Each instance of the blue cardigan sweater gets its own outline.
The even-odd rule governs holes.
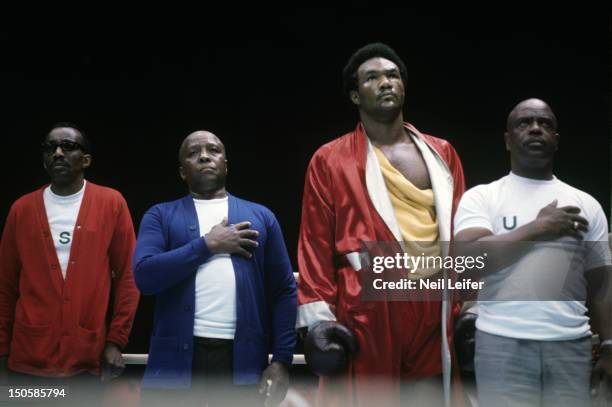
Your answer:
[[[198,220],[192,196],[187,196],[176,201],[158,204],[148,210],[142,219],[133,260],[135,282],[144,295],[156,295],[153,335],[151,339],[148,362],[142,385],[149,388],[186,388],[191,386],[196,270],[213,255],[200,235]],[[259,246],[253,250],[253,256],[250,260],[237,255],[231,255],[236,284],[236,306],[237,318],[234,342],[234,384],[253,384],[259,382],[263,370],[267,365],[269,352],[273,355],[272,360],[291,365],[296,338],[295,329],[297,301],[295,280],[280,227],[273,213],[265,207],[228,194],[228,222],[232,224],[247,221],[251,221],[251,228],[259,232]]]

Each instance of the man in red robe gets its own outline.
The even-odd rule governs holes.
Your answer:
[[[456,308],[448,301],[363,301],[364,281],[359,271],[367,267],[363,254],[363,244],[370,242],[395,242],[416,239],[414,231],[427,228],[431,241],[450,241],[453,214],[465,187],[462,167],[457,153],[447,141],[424,134],[403,119],[402,112],[406,82],[406,66],[393,50],[382,43],[366,45],[353,54],[343,72],[345,90],[353,104],[358,108],[361,120],[355,130],[320,147],[311,160],[306,175],[298,252],[299,277],[298,292],[298,327],[308,327],[305,352],[311,368],[321,376],[318,398],[319,405],[396,405],[417,402],[415,391],[409,390],[405,395],[401,390],[421,388],[437,389],[425,395],[446,404],[450,403],[452,316]],[[416,204],[419,213],[425,213],[425,228],[413,226],[410,206],[404,211],[401,200],[396,201],[390,188],[390,180],[382,170],[382,160],[418,193],[430,193],[430,205]],[[347,365],[337,374],[325,375],[339,369],[333,366],[320,366],[332,362],[339,352],[349,355]],[[415,382],[425,386],[412,387]]]

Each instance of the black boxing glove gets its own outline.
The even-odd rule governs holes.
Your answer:
[[[358,348],[357,340],[352,332],[343,325],[334,321],[322,321],[313,326],[308,332],[304,344],[304,351],[306,363],[312,372],[320,376],[329,376],[338,374],[346,371],[349,359],[357,352]]]
[[[472,374],[474,370],[475,340],[475,325],[478,315],[470,312],[467,312],[458,316],[455,321],[454,338],[457,357],[460,370],[463,374]]]

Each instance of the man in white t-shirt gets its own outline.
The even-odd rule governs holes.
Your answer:
[[[608,226],[602,207],[590,195],[562,182],[553,175],[553,159],[558,146],[557,120],[549,106],[539,99],[528,99],[518,104],[508,116],[505,143],[511,159],[511,173],[497,181],[472,188],[464,194],[455,217],[455,240],[461,242],[478,242],[484,251],[490,250],[489,254],[504,250],[504,264],[497,257],[498,267],[483,278],[486,287],[479,294],[479,315],[477,321],[475,367],[480,406],[590,406],[590,379],[605,379],[609,386],[612,382],[612,361],[611,262],[608,247]],[[592,370],[591,331],[590,322],[601,339],[601,357]],[[572,297],[550,297],[554,287],[563,292],[569,287]],[[535,242],[528,249],[517,247],[523,242]],[[551,289],[544,296],[538,288]]]

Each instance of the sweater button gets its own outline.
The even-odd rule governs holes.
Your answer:
[[[54,271],[57,267],[55,264],[52,264],[51,267]]]
[[[183,350],[185,351],[189,350],[189,344],[185,343],[183,346]]]
[[[196,226],[194,225],[190,225],[189,228],[190,231],[194,231],[196,230]]]

